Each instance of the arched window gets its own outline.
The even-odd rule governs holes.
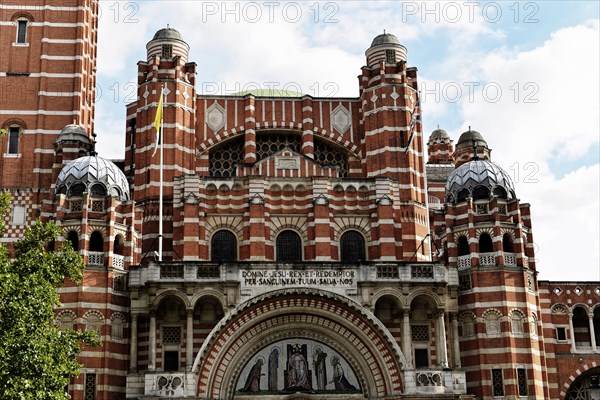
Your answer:
[[[123,337],[124,319],[119,315],[114,317],[113,317],[111,321],[111,337],[114,339],[119,339],[117,340],[123,339],[124,335]]]
[[[27,30],[29,23],[28,19],[23,18],[21,18],[16,21],[17,26],[16,35],[16,44],[26,44],[27,42]]]
[[[94,231],[91,235],[89,245],[89,251],[99,252],[103,252],[104,251],[103,246],[103,238],[102,233],[98,231]]]
[[[85,320],[86,331],[92,331],[96,332],[99,337],[101,335],[102,317],[98,314],[93,313],[88,315],[85,319]]]
[[[478,186],[474,188],[472,195],[473,199],[485,199],[489,198],[489,196],[490,192],[488,188],[484,186]]]
[[[70,187],[70,195],[73,196],[79,196],[83,194],[87,189],[87,188],[84,184],[80,183],[78,183]]]
[[[492,336],[501,334],[500,314],[493,312],[488,312],[485,316],[485,320],[486,332],[488,336],[492,335]]]
[[[469,255],[470,253],[469,245],[468,240],[466,236],[460,236],[458,239],[458,245],[457,243],[458,249],[458,255],[460,256]]]
[[[366,260],[365,253],[365,242],[363,236],[359,233],[355,231],[348,231],[342,235],[340,240],[341,256],[341,262],[348,263],[354,263]]]
[[[522,334],[524,333],[523,324],[523,315],[517,311],[513,311],[511,318],[511,325],[512,333],[515,334]]]
[[[470,193],[468,189],[462,189],[458,192],[457,197],[457,202],[462,202],[466,200],[470,195]]]
[[[479,238],[479,252],[482,253],[486,253],[493,252],[493,248],[491,236],[487,233],[482,233]]]
[[[512,238],[510,234],[506,233],[503,236],[503,241],[502,239],[503,247],[503,252],[507,253],[511,253],[514,251],[513,248]]]
[[[58,325],[62,330],[70,330],[74,329],[75,317],[75,315],[71,312],[62,312],[58,317],[57,319]]]
[[[21,135],[22,129],[19,125],[8,126],[8,145],[6,150],[7,154],[19,154],[20,148],[19,144]]]
[[[538,336],[538,332],[537,323],[538,322],[537,315],[534,313],[532,313],[531,316],[530,329],[530,333],[532,337],[536,337]]]
[[[76,251],[80,250],[79,249],[79,237],[77,232],[72,230],[68,232],[67,239],[71,244],[72,248]]]
[[[399,308],[393,298],[389,296],[383,296],[382,298],[378,299],[375,305],[375,316],[380,320],[386,322],[391,321],[399,316]]]
[[[300,236],[295,232],[291,230],[284,230],[277,236],[276,243],[276,258],[277,262],[288,263],[298,262],[302,261],[302,245]]]
[[[500,198],[506,199],[507,197],[507,193],[505,189],[499,186],[496,186],[493,190],[493,195]]]
[[[475,319],[473,315],[469,314],[466,314],[462,316],[461,327],[462,325],[462,336],[472,336],[476,334],[475,327]]]
[[[123,255],[124,245],[124,243],[123,236],[119,234],[115,236],[114,242],[113,253],[119,255]]]
[[[232,232],[225,230],[220,230],[213,235],[211,242],[211,261],[219,263],[229,262],[233,262],[237,260],[237,241],[236,237]]]
[[[91,188],[91,192],[92,196],[105,196],[107,195],[107,191],[105,186],[99,183],[98,184],[94,184]]]

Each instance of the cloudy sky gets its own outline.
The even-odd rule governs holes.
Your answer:
[[[228,1],[100,1],[101,6],[98,60],[98,96],[96,122],[100,154],[109,158],[124,158],[125,105],[135,99],[136,62],[146,59],[145,45],[157,30],[169,25],[180,31],[191,48],[189,60],[198,63],[198,92],[228,94],[256,86],[295,90],[315,96],[357,96],[359,70],[365,62],[364,53],[374,37],[384,31],[395,34],[408,49],[408,65],[419,68],[425,137],[438,126],[447,130],[455,141],[469,126],[482,133],[493,150],[492,159],[512,174],[520,200],[531,204],[540,280],[600,280],[599,219],[599,135],[600,60],[599,5],[596,1],[464,2],[305,1],[299,2],[269,1],[246,2]]]

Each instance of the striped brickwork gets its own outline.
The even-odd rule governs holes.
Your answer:
[[[3,2],[0,6],[0,62],[0,129],[16,126],[21,128],[18,154],[7,154],[7,136],[0,137],[0,187],[42,188],[42,198],[53,181],[52,167],[54,160],[53,143],[64,126],[71,123],[82,125],[88,133],[93,132],[93,121],[95,97],[97,24],[98,2],[94,0],[34,0],[22,3]],[[19,20],[27,21],[27,26],[25,43],[17,43],[17,25]],[[40,205],[41,199],[36,195],[34,202]]]
[[[72,232],[77,232],[79,251],[86,265],[83,283],[77,286],[68,281],[59,291],[62,306],[57,310],[57,320],[61,321],[62,315],[68,314],[74,316],[74,329],[86,329],[86,324],[90,318],[97,318],[99,322],[98,329],[102,345],[95,347],[85,348],[80,357],[84,372],[97,374],[97,393],[102,393],[103,399],[123,399],[128,368],[129,342],[129,296],[127,290],[127,271],[130,266],[139,263],[141,255],[136,245],[141,239],[141,220],[139,211],[135,210],[133,202],[122,203],[112,198],[94,197],[86,195],[80,197],[59,195],[53,205],[55,222],[63,231],[62,242]],[[71,380],[69,391],[73,399],[84,399],[84,379],[82,375]],[[93,232],[99,232],[103,238],[101,251],[90,251],[90,239]],[[114,247],[118,235],[123,247],[119,250]],[[120,324],[121,328],[112,328],[116,324]]]
[[[548,378],[550,394],[550,398],[564,399],[570,387],[576,380],[580,379],[591,369],[600,366],[600,351],[598,338],[600,323],[600,282],[572,282],[540,281],[540,301],[543,306],[542,313],[542,319],[545,349],[548,359]]]

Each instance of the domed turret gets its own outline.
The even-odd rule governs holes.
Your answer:
[[[490,153],[491,153],[487,143],[481,134],[477,131],[473,130],[469,127],[468,130],[462,133],[456,145],[456,150],[454,156],[455,164],[457,167],[468,161],[476,159],[487,160],[491,159]]]
[[[427,143],[428,159],[428,164],[442,164],[449,165],[453,164],[453,142],[446,130],[438,128],[432,132]]]
[[[394,64],[401,61],[406,61],[407,48],[403,46],[395,35],[388,33],[383,33],[374,38],[370,48],[366,51],[367,63],[368,66],[373,66],[383,61],[390,64]]]
[[[515,194],[514,185],[508,173],[498,165],[490,161],[484,160],[474,160],[463,164],[452,172],[446,183],[445,189],[447,202],[454,203],[465,201],[469,197],[475,199],[488,198],[491,196],[506,199],[515,199]]]
[[[54,143],[67,142],[73,142],[77,141],[81,142],[85,144],[91,144],[90,140],[83,127],[79,125],[73,124],[69,124],[64,127]]]
[[[451,141],[450,137],[447,132],[443,129],[438,128],[431,133],[428,143],[429,145],[441,143],[450,143]]]
[[[155,56],[159,56],[162,59],[171,59],[175,57],[180,57],[184,63],[187,63],[189,51],[189,46],[183,39],[182,35],[176,30],[167,26],[167,28],[164,28],[157,31],[153,38],[147,45],[147,57],[149,63]]]
[[[111,161],[95,156],[85,156],[72,161],[65,165],[59,174],[56,184],[56,194],[81,195],[86,192],[96,196],[105,196],[109,195],[116,198],[121,201],[127,201],[130,199],[129,186],[126,178],[123,172]]]
[[[474,146],[487,148],[488,147],[487,143],[481,134],[477,131],[469,129],[469,130],[462,133],[457,143],[457,150],[459,149],[466,148],[473,149]]]

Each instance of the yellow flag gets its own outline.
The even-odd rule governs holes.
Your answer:
[[[161,89],[161,92],[159,102],[157,107],[157,111],[154,123],[154,126],[156,130],[156,138],[154,148],[153,157],[156,153],[157,149],[160,142],[161,130],[161,124],[163,112],[163,89]]]

